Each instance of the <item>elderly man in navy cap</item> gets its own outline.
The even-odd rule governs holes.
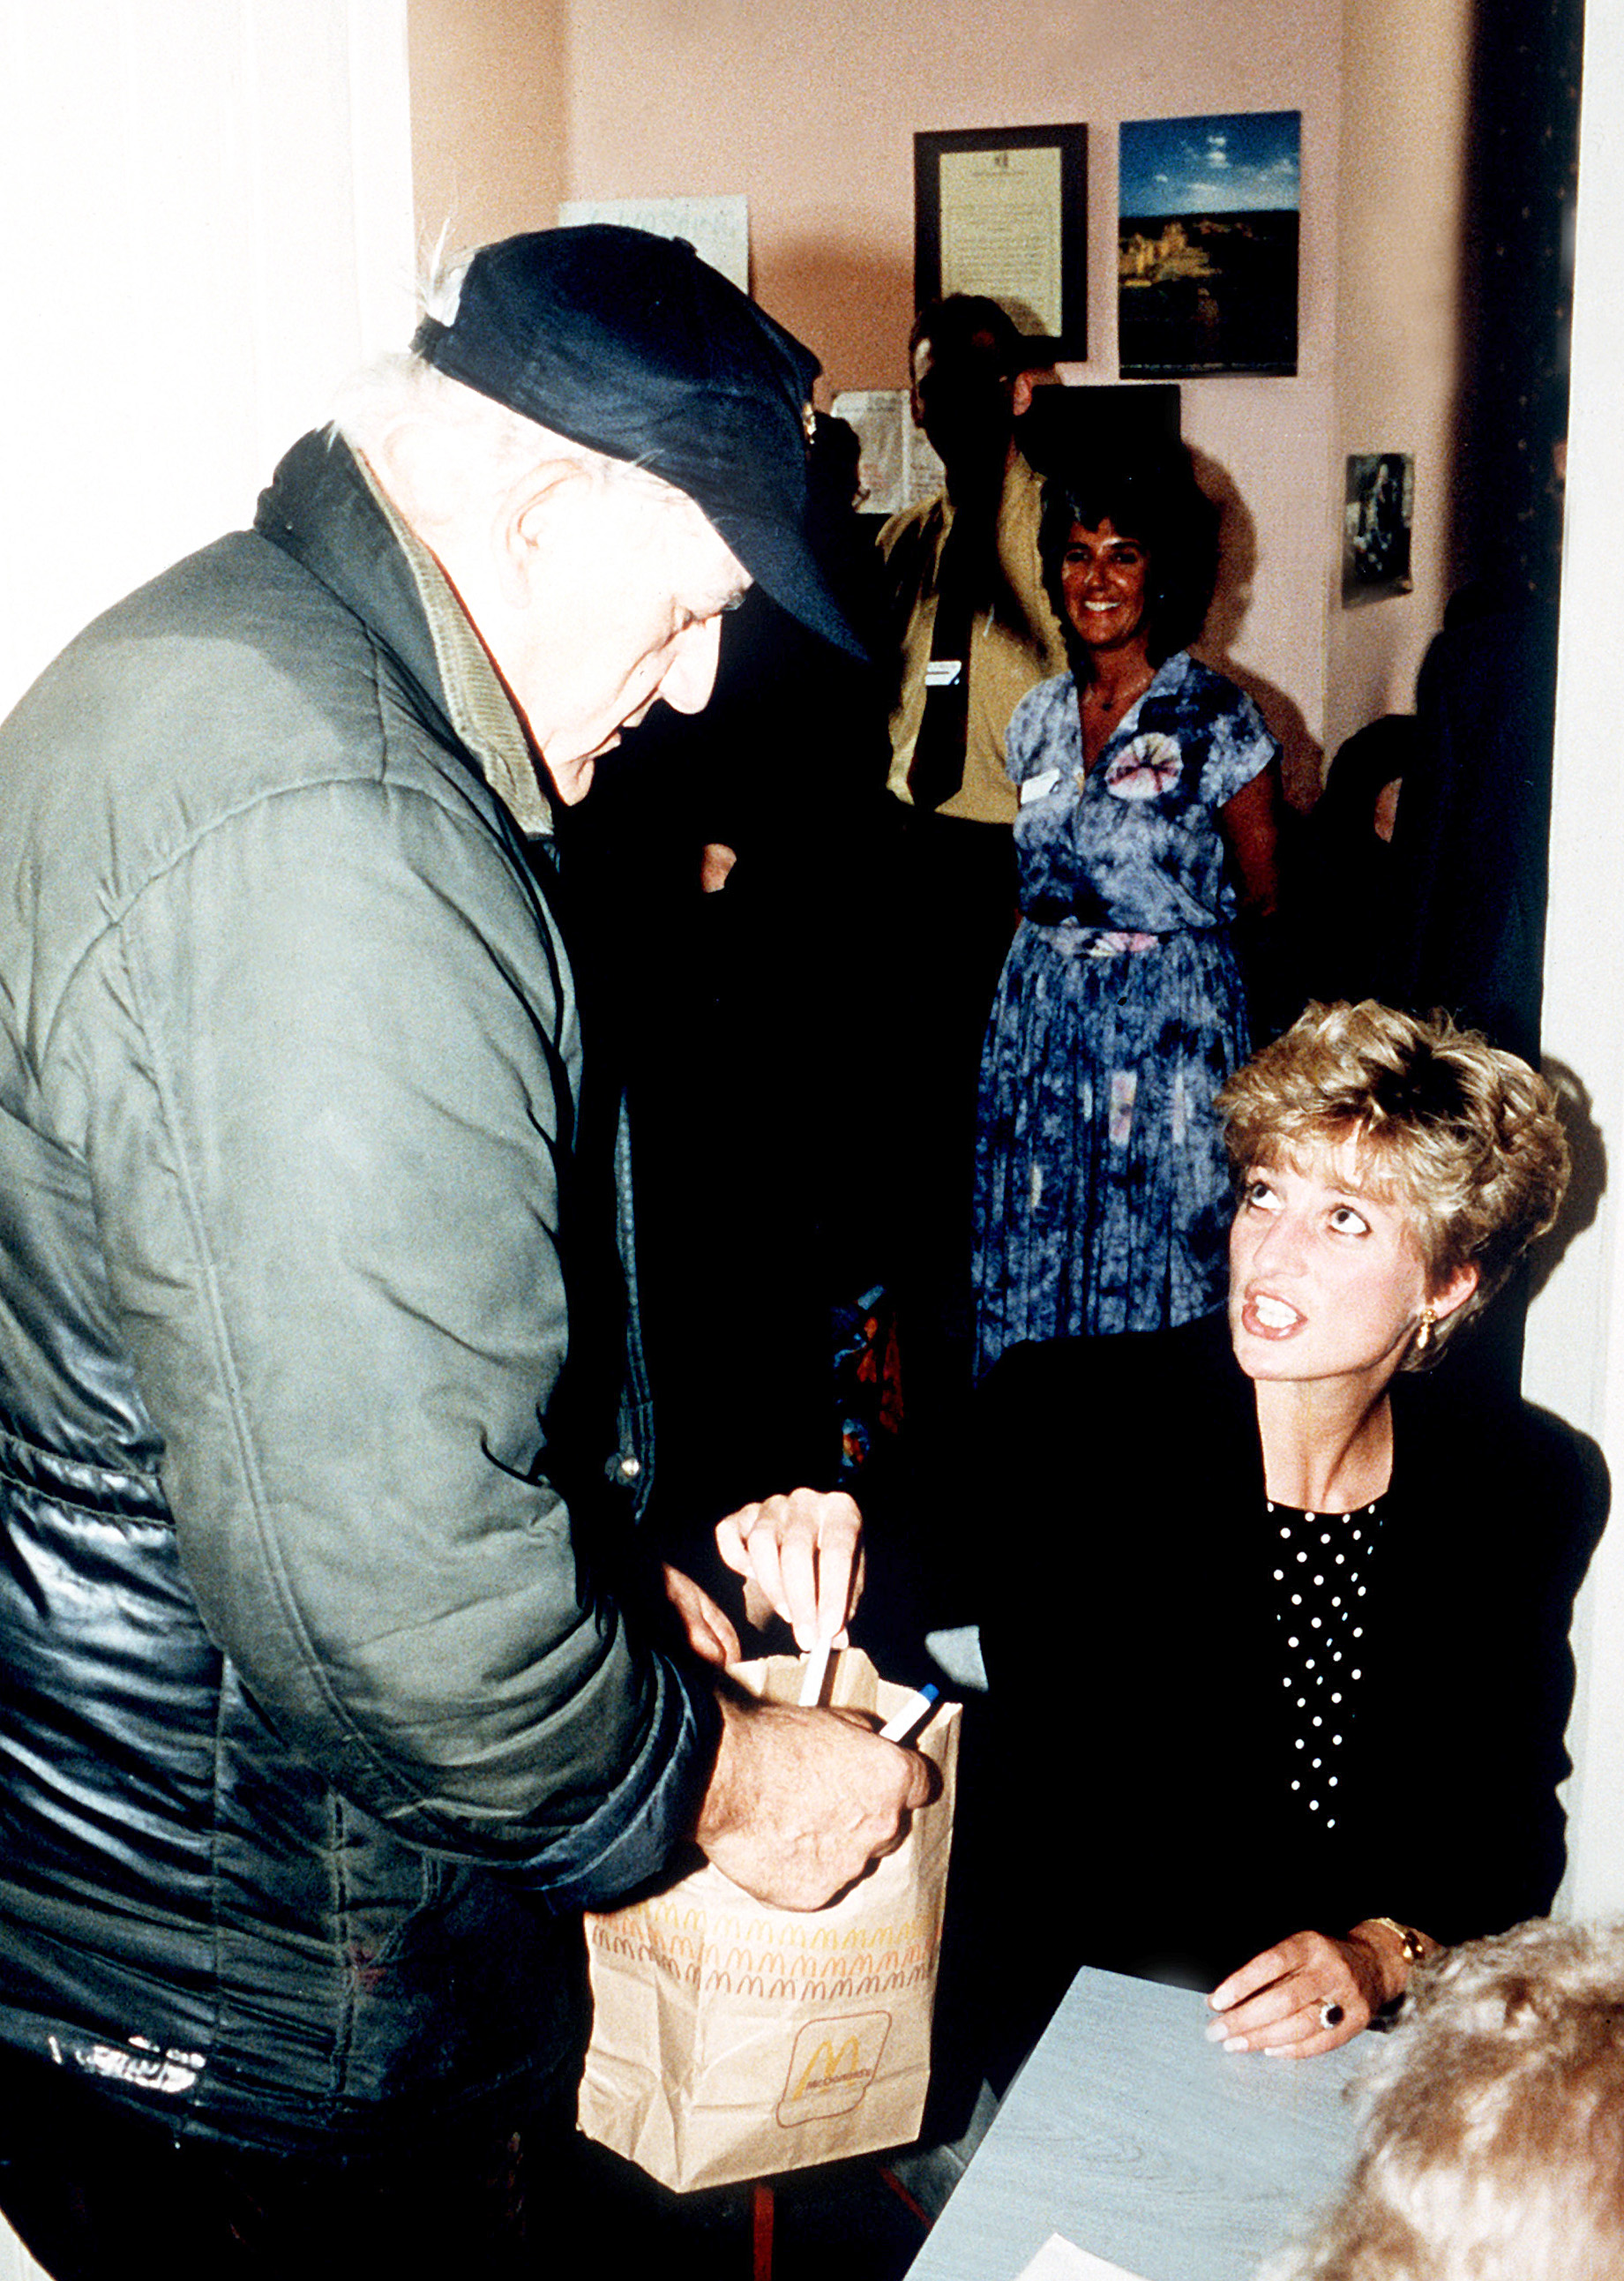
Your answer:
[[[86,630],[0,729],[0,828],[12,863],[0,937],[0,2205],[53,2273],[290,2270],[289,2257],[368,2255],[384,2269],[506,2271],[554,2234],[587,2014],[580,1914],[661,1875],[694,1844],[759,1898],[814,1908],[859,1875],[927,1795],[924,1762],[834,1713],[753,1707],[708,1667],[737,1651],[728,1619],[693,1584],[653,1574],[623,1511],[650,1478],[635,1339],[602,1335],[628,1210],[615,1117],[595,1102],[552,869],[552,807],[583,796],[598,757],[659,698],[691,712],[710,694],[720,619],[753,577],[811,628],[850,643],[803,537],[807,352],[685,247],[625,230],[527,236],[481,251],[404,357],[350,386],[335,428],[294,446],[243,531],[183,562]],[[855,1508],[803,1490],[724,1522],[723,1550],[811,1643],[842,1630],[857,1591]]]

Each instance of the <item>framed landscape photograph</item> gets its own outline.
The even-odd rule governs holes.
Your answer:
[[[1230,374],[1295,375],[1297,362],[1297,290],[1300,186],[1300,112],[1281,112],[1124,122],[1120,128],[1119,255],[1120,369],[1123,377],[1149,378]]]
[[[984,295],[998,302],[1033,344],[1033,366],[1086,356],[1087,128],[1081,125],[951,130],[915,135],[915,306],[955,291]]]

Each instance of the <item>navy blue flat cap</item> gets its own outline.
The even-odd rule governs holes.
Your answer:
[[[412,348],[439,370],[576,443],[646,468],[693,498],[755,581],[802,624],[860,657],[866,654],[828,589],[805,537],[811,385],[820,368],[811,352],[682,241],[604,223],[524,235],[482,248],[471,259],[450,321],[424,318]]]

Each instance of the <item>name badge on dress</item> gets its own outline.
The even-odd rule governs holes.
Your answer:
[[[1045,797],[1057,787],[1061,778],[1062,771],[1058,767],[1052,767],[1034,777],[1022,781],[1019,787],[1020,804],[1023,806]]]
[[[963,670],[961,660],[933,659],[926,662],[925,684],[927,689],[950,687],[957,684]]]

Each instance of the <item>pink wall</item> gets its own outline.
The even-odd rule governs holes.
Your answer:
[[[608,197],[672,191],[748,194],[757,296],[818,351],[835,387],[901,385],[912,305],[912,133],[958,127],[1084,120],[1089,126],[1089,360],[1075,377],[1114,379],[1116,124],[1123,118],[1252,109],[1300,109],[1305,118],[1300,377],[1290,381],[1215,380],[1186,384],[1185,429],[1216,485],[1236,503],[1230,530],[1235,568],[1206,648],[1253,689],[1288,747],[1300,792],[1316,779],[1324,699],[1325,592],[1342,0],[1211,0],[1197,16],[1186,0],[1143,0],[1132,10],[1085,0],[978,0],[975,6],[898,0],[571,0],[565,47],[569,89],[568,196]]]
[[[1225,109],[1311,107],[1334,157],[1341,0],[1214,0],[1193,41],[1189,0],[1143,0],[1131,11],[1090,0],[979,0],[974,8],[929,0],[571,0],[567,36],[570,195],[606,197],[672,190],[744,191],[750,197],[756,292],[819,348],[836,386],[900,384],[912,306],[912,135],[916,129],[1084,120],[1093,129],[1091,255],[1097,364],[1111,358],[1115,120],[1121,117]],[[1309,261],[1328,244],[1329,213]]]
[[[1328,756],[1354,731],[1384,712],[1412,709],[1418,669],[1458,574],[1449,554],[1459,410],[1460,262],[1474,0],[1428,0],[1428,6],[1366,3],[1348,9],[1338,235],[1339,288],[1335,481],[1347,453],[1398,450],[1414,455],[1415,498],[1412,554],[1412,593],[1350,609],[1343,608],[1335,531],[1330,542],[1326,738]]]
[[[1454,226],[1435,186],[1452,181],[1466,0],[1143,0],[1132,10],[1098,0],[412,0],[419,221],[432,235],[454,186],[456,234],[466,240],[552,220],[554,198],[745,193],[750,204],[754,290],[821,355],[832,387],[901,385],[912,305],[912,134],[956,127],[1083,121],[1089,127],[1089,359],[1067,377],[1115,379],[1116,125],[1124,118],[1288,108],[1304,114],[1299,375],[1292,380],[1215,379],[1184,383],[1184,431],[1227,506],[1228,576],[1204,648],[1253,690],[1288,749],[1289,777],[1300,800],[1316,785],[1328,719],[1336,738],[1401,695],[1439,584],[1343,622],[1336,586],[1343,456],[1348,449],[1414,449],[1428,517],[1446,481],[1452,265],[1414,260],[1418,211],[1428,244]],[[1344,137],[1344,13],[1360,133]],[[1420,84],[1394,58],[1426,64]],[[1328,653],[1339,683],[1328,706]]]
[[[562,60],[566,0],[408,0],[414,196],[420,246],[431,253],[444,231],[451,248],[463,248],[527,229],[553,226],[563,188],[566,136],[566,85]]]

